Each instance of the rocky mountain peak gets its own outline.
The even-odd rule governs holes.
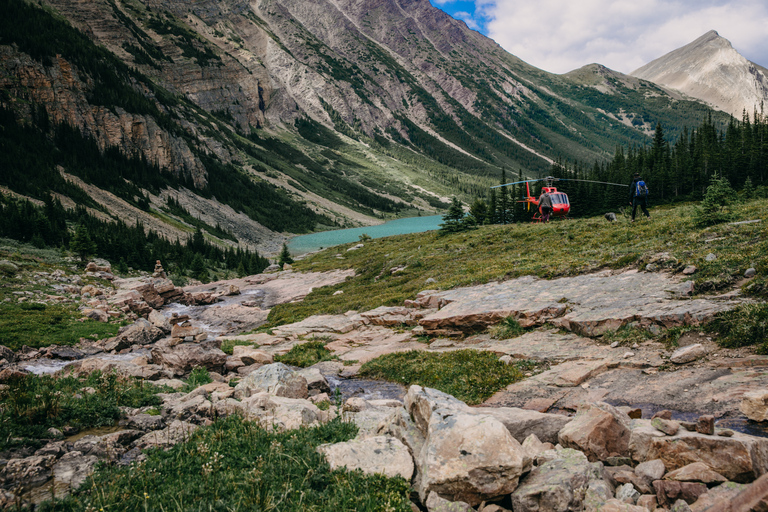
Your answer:
[[[746,59],[724,38],[716,30],[711,30],[694,41],[663,56],[632,72],[632,76],[651,81],[659,85],[676,90],[707,103],[718,109],[739,117],[744,110],[751,112],[768,98],[768,74],[765,69]]]

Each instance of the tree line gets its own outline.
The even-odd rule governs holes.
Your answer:
[[[0,237],[5,237],[29,243],[39,248],[50,247],[70,250],[84,260],[93,256],[103,257],[113,263],[119,272],[127,272],[129,267],[149,271],[154,268],[155,260],[161,260],[169,273],[179,276],[189,276],[207,283],[213,277],[210,272],[216,269],[227,273],[232,272],[241,277],[262,272],[270,263],[255,250],[231,247],[224,249],[207,241],[199,227],[183,242],[178,239],[170,241],[147,229],[138,221],[133,226],[119,220],[114,222],[101,220],[88,212],[85,207],[79,206],[73,210],[66,210],[58,199],[48,195],[40,207],[27,200],[21,200],[0,194]]]
[[[722,126],[717,126],[710,116],[696,129],[685,127],[674,141],[668,140],[661,125],[657,124],[651,143],[646,145],[618,146],[612,159],[607,162],[596,162],[591,166],[579,162],[569,163],[559,160],[552,164],[549,175],[563,180],[555,182],[555,186],[567,193],[571,204],[570,217],[595,216],[627,206],[629,202],[629,186],[635,173],[639,173],[650,187],[649,203],[656,204],[701,200],[713,178],[724,180],[737,191],[748,197],[768,197],[768,120],[761,106],[750,115],[745,110],[740,121],[734,118]],[[492,189],[483,197],[476,199],[469,210],[475,222],[481,224],[498,224],[529,221],[533,212],[526,212],[524,204],[518,201],[525,195],[525,184]],[[531,195],[536,197],[540,189],[540,183],[531,183]],[[586,180],[613,183],[626,186],[618,186],[577,180]],[[505,172],[500,182],[515,181],[511,174],[508,180]],[[523,179],[521,170],[518,179]]]

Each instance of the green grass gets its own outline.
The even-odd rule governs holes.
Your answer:
[[[768,293],[768,200],[755,200],[733,207],[734,220],[762,219],[760,223],[740,225],[723,224],[707,228],[697,228],[693,206],[651,207],[651,221],[643,219],[633,224],[622,218],[612,224],[600,217],[552,222],[548,224],[523,224],[482,226],[472,231],[442,236],[432,232],[370,240],[359,250],[346,252],[347,245],[331,248],[294,264],[294,268],[305,271],[325,271],[339,268],[356,270],[356,276],[339,285],[314,289],[302,302],[274,306],[263,329],[303,320],[312,314],[341,314],[350,310],[365,311],[381,306],[400,305],[424,289],[448,289],[529,275],[548,278],[576,275],[603,269],[640,267],[655,253],[668,252],[679,261],[678,271],[688,264],[699,268],[693,277],[698,292],[711,292],[733,285],[748,267],[755,267],[759,272],[748,291],[753,294]],[[406,265],[406,270],[392,275],[386,270]],[[710,251],[718,256],[711,262],[704,259]],[[333,295],[337,290],[343,290],[343,294]],[[338,252],[345,259],[336,259]],[[430,277],[436,282],[426,283]]]
[[[514,317],[507,317],[489,329],[489,332],[492,338],[502,340],[518,337],[528,332],[528,329],[523,328]]]
[[[77,312],[75,308],[57,304],[48,304],[28,302],[17,304],[0,304],[0,344],[4,345],[13,350],[18,350],[25,345],[35,348],[54,344],[61,345],[74,345],[82,338],[87,338],[95,340],[115,336],[121,325],[110,323],[104,323],[88,319],[82,321],[82,315]]]
[[[80,429],[112,425],[121,417],[120,406],[137,407],[159,405],[162,401],[154,394],[162,390],[155,386],[138,381],[122,378],[113,373],[104,373],[97,371],[84,378],[70,376],[59,378],[48,376],[27,375],[9,380],[6,387],[0,393],[0,450],[17,445],[39,445],[37,440],[51,437],[47,433],[47,429],[68,426]],[[93,392],[85,391],[84,388],[92,388]]]
[[[407,386],[415,384],[440,390],[453,396],[471,405],[482,403],[496,392],[524,377],[523,370],[533,369],[536,365],[529,361],[521,361],[516,364],[507,365],[499,361],[495,353],[466,349],[439,353],[420,351],[411,351],[388,354],[363,364],[359,372],[359,376],[396,382]]]
[[[718,334],[717,342],[721,346],[728,348],[735,348],[747,346],[756,346],[756,352],[763,355],[768,354],[768,303],[748,303],[740,305],[733,310],[718,314],[715,319],[707,325],[707,330]]]
[[[222,341],[220,349],[224,352],[229,355],[233,355],[233,350],[235,346],[252,346],[258,349],[258,345],[257,345],[250,341],[238,340],[230,339],[226,339]]]
[[[648,330],[638,327],[628,325],[624,325],[615,331],[609,331],[604,334],[602,338],[602,341],[607,344],[613,344],[614,342],[618,342],[620,346],[630,346],[635,343],[641,343],[653,337],[653,336]]]
[[[326,342],[319,340],[311,340],[292,347],[289,352],[281,356],[276,356],[275,360],[285,364],[305,368],[313,365],[319,362],[337,359],[333,353],[325,347]]]
[[[243,420],[237,416],[231,416],[194,432],[188,442],[181,443],[166,451],[150,451],[145,462],[127,467],[103,467],[72,496],[54,503],[48,502],[39,507],[42,512],[92,510],[142,512],[148,510],[189,512],[241,510],[295,512],[303,511],[354,512],[377,511],[410,512],[409,483],[401,478],[388,478],[381,475],[366,476],[359,471],[331,470],[324,457],[315,450],[319,444],[347,441],[357,434],[356,425],[336,419],[325,425],[280,433]]]
[[[200,386],[213,382],[208,370],[206,368],[197,366],[193,369],[188,377],[185,385],[181,391],[187,393],[188,393]]]

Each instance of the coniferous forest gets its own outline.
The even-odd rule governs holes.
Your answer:
[[[650,187],[649,204],[654,205],[677,202],[701,200],[713,177],[723,178],[745,197],[768,197],[768,121],[761,107],[750,114],[744,112],[741,121],[733,119],[725,126],[717,127],[710,118],[694,129],[684,128],[675,141],[666,139],[662,126],[657,124],[652,143],[644,146],[618,147],[611,161],[591,165],[558,161],[551,166],[550,175],[562,179],[555,182],[555,186],[568,194],[571,205],[570,217],[594,216],[619,209],[629,205],[629,188],[577,180],[588,180],[630,185],[634,173],[639,173]],[[491,190],[486,199],[477,199],[470,212],[482,224],[517,222],[529,221],[534,211],[526,212],[524,206],[517,201],[525,195],[525,184]],[[538,197],[541,181],[531,185],[531,194]],[[511,175],[502,177],[502,182],[513,182],[517,176]]]

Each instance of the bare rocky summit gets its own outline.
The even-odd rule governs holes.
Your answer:
[[[698,99],[739,118],[744,110],[751,114],[755,109],[760,110],[760,105],[768,99],[768,72],[765,68],[746,59],[724,38],[715,31],[711,30],[691,43],[667,54],[630,73],[632,76],[650,81],[662,86],[680,91],[691,97]]]

